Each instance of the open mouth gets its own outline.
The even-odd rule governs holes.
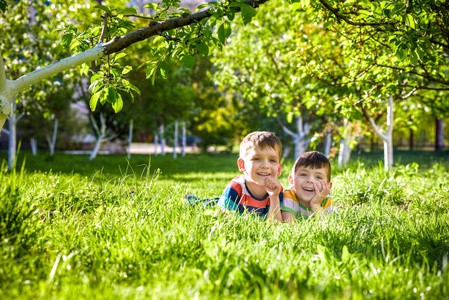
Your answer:
[[[312,188],[303,188],[304,191],[310,192],[314,192],[314,189]]]
[[[264,177],[272,175],[270,173],[262,172],[258,172],[260,173],[256,173],[260,176],[264,176]]]

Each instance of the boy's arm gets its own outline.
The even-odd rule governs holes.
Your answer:
[[[270,199],[270,207],[268,215],[268,220],[274,220],[282,222],[283,220],[280,207],[280,197],[279,197],[282,187],[281,183],[276,179],[270,178],[266,178],[265,180],[265,184],[266,190],[269,195]]]
[[[296,219],[295,215],[291,212],[283,210],[282,211],[282,218],[284,222],[292,223],[296,223]]]
[[[219,206],[227,210],[232,211],[238,211],[238,204],[240,200],[241,196],[239,193],[237,184],[234,188],[233,182],[230,182],[223,192],[217,204]]]

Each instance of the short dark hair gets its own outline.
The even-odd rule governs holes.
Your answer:
[[[296,160],[292,170],[294,175],[302,165],[304,167],[309,167],[313,169],[326,168],[328,172],[327,175],[327,179],[329,183],[331,179],[331,166],[329,161],[327,157],[323,154],[317,151],[313,151],[309,152],[304,153]]]
[[[276,137],[274,133],[265,131],[256,131],[249,134],[244,138],[240,144],[240,157],[243,157],[249,149],[258,146],[262,149],[268,146],[278,151],[281,158],[282,153],[282,146],[280,140]]]

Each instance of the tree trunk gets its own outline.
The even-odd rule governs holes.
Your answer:
[[[435,117],[435,151],[440,151],[444,146],[444,133],[443,135],[444,129],[443,131],[444,126],[443,119],[441,119],[437,117]]]
[[[54,122],[53,134],[51,138],[47,132],[46,137],[49,147],[51,157],[52,156],[54,155],[56,140],[58,128],[58,118],[56,118],[55,117]]]
[[[36,139],[32,138],[31,139],[30,141],[32,153],[34,156],[37,155],[37,143]]]
[[[8,134],[8,169],[11,170],[15,165],[16,156],[17,142],[16,129],[18,121],[20,120],[23,115],[24,114],[20,114],[18,117],[16,114],[13,114],[7,117],[7,118],[9,126],[9,130],[3,130],[4,132]],[[14,112],[16,108],[15,99],[11,102],[11,111]]]
[[[325,141],[324,154],[326,157],[329,157],[331,148],[332,141],[332,137],[331,128],[329,127],[327,131],[326,137]]]
[[[175,120],[175,124],[174,141],[173,154],[173,158],[176,159],[177,157],[178,140],[178,120]]]
[[[128,143],[127,156],[128,160],[132,159],[131,158],[131,146],[132,142],[133,126],[133,121],[132,119],[130,120],[129,129]]]
[[[344,119],[343,123],[343,127],[346,129],[345,132],[345,138],[340,141],[339,155],[338,158],[338,165],[341,166],[346,165],[349,161],[351,154],[352,150],[349,145],[350,141],[351,143],[355,137],[350,134],[350,130],[348,129],[349,123],[348,119]]]
[[[8,142],[9,140],[8,149],[8,169],[10,170],[15,167],[16,151],[16,146],[17,148],[16,141],[16,124],[17,120],[16,119],[16,115],[10,115],[12,116],[8,116],[9,131],[9,137]],[[15,102],[14,100],[13,103]]]
[[[286,127],[278,120],[279,123],[284,131],[285,132],[289,135],[293,137],[293,142],[295,146],[295,158],[293,159],[296,159],[307,150],[311,140],[310,139],[306,139],[306,137],[310,130],[308,121],[303,126],[303,117],[301,116],[296,116],[296,120],[298,133],[295,133],[290,130]]]
[[[394,110],[394,106],[393,97],[389,96],[387,111],[387,129],[386,131],[379,128],[373,119],[369,117],[369,120],[377,136],[378,136],[382,139],[384,147],[384,166],[386,171],[391,171],[393,164],[393,130]]]
[[[413,150],[414,146],[414,133],[413,129],[410,129],[409,145],[409,149],[410,151]]]
[[[155,132],[154,143],[154,155],[158,155],[158,153],[159,139],[158,132]]]
[[[352,151],[350,147],[349,148],[348,139],[346,138],[340,141],[339,155],[338,158],[338,165],[341,166],[345,165],[349,162],[350,156]]]
[[[93,150],[92,150],[89,160],[93,160],[97,155],[100,149],[105,137],[106,131],[106,123],[103,112],[100,112],[100,123],[101,128],[100,129],[97,133],[97,140]]]
[[[160,135],[160,141],[161,151],[161,155],[164,156],[165,154],[165,145],[164,130],[165,132],[164,124],[162,124],[159,129]]]
[[[182,157],[185,157],[186,151],[186,125],[185,121],[183,121],[182,126],[182,150],[181,154],[182,152]]]

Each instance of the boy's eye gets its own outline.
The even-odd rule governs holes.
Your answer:
[[[304,177],[308,176],[304,173],[299,174],[300,177]]]

